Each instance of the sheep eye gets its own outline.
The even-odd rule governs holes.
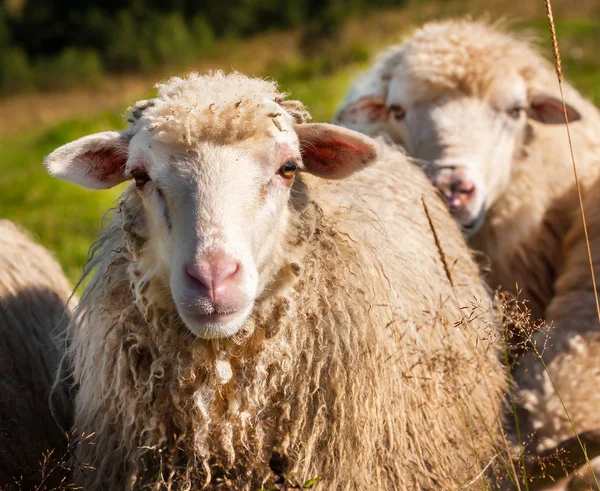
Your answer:
[[[144,170],[140,169],[134,169],[131,173],[134,180],[137,188],[142,188],[146,183],[150,181],[150,177],[149,176]]]
[[[518,119],[521,115],[523,111],[524,113],[525,108],[521,106],[517,106],[508,110],[508,114],[511,118],[516,119]]]
[[[390,113],[391,116],[397,121],[401,121],[405,118],[406,112],[400,105],[391,105],[388,109]]]
[[[295,161],[291,160],[284,163],[278,170],[278,174],[286,180],[291,180],[294,176],[297,169],[298,165]]]

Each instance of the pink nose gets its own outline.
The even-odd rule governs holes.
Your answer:
[[[204,297],[208,297],[215,306],[226,307],[236,304],[236,298],[239,292],[239,286],[242,275],[242,268],[241,263],[222,252],[218,252],[212,253],[210,252],[203,255],[201,259],[187,265],[186,269],[196,293],[200,296]]]
[[[442,187],[441,189],[446,198],[451,211],[457,211],[469,204],[472,199],[475,192],[475,185],[471,182],[467,180],[463,180],[459,178],[455,178],[446,186]]]
[[[445,198],[449,209],[453,214],[458,213],[470,206],[475,197],[476,191],[476,187],[474,183],[468,176],[463,167],[445,167],[438,170],[434,176],[434,184],[441,192]]]

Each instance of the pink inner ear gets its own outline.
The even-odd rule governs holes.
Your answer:
[[[323,169],[327,167],[329,162],[335,162],[336,156],[336,151],[334,147],[330,146],[325,146],[322,141],[320,141],[302,148],[301,153],[303,161],[308,164],[307,167],[311,168],[316,165],[319,169]],[[314,168],[310,170],[314,172]]]
[[[87,169],[87,173],[97,180],[109,186],[116,185],[123,181],[123,168],[128,158],[121,152],[114,149],[108,148],[103,150],[87,151],[81,154],[77,159],[83,163],[83,167]]]
[[[344,139],[332,138],[324,140],[317,140],[302,148],[302,156],[306,166],[309,171],[316,175],[328,178],[342,178],[352,173],[365,166],[373,160],[374,156],[373,147],[354,139],[350,141]]]
[[[336,160],[340,160],[340,156],[343,154],[350,153],[361,154],[366,151],[370,153],[371,149],[366,145],[352,144],[347,141],[333,138],[334,139],[322,140],[316,141],[302,149],[302,154],[303,158],[310,157],[314,158],[328,165],[332,165]]]
[[[373,123],[384,120],[387,114],[387,110],[385,104],[385,100],[381,97],[369,96],[362,98],[343,109],[338,118],[342,122],[353,124],[364,124]]]
[[[565,123],[564,108],[561,100],[550,97],[534,97],[530,105],[530,116],[537,121],[548,124],[561,124]],[[570,123],[581,119],[580,113],[568,104],[566,106],[567,116]]]

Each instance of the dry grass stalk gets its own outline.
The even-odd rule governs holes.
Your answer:
[[[519,421],[514,388],[510,384],[509,401],[512,405],[512,414],[515,426],[513,435],[518,446],[521,477],[521,481],[527,489],[545,489],[563,478],[574,476],[585,460],[587,468],[591,469],[589,455],[598,455],[600,451],[600,431],[587,431],[576,433],[573,437],[563,441],[556,447],[545,451],[539,454],[529,453],[524,448],[529,442],[523,440],[519,425]],[[531,350],[540,361],[549,377],[550,382],[554,387],[554,382],[543,359],[544,353],[550,346],[547,338],[542,344],[539,340],[534,340],[536,335],[543,327],[543,321],[532,321],[531,313],[527,306],[527,301],[514,297],[505,292],[499,294],[498,303],[498,316],[504,332],[509,328],[519,332],[519,342],[524,350]],[[504,355],[508,361],[508,347],[505,340]],[[565,413],[571,423],[571,419],[563,402],[562,406]],[[590,472],[591,480],[596,479],[595,473]],[[512,484],[520,489],[519,480]],[[584,489],[593,489],[588,486]],[[558,393],[556,386],[554,390]]]
[[[22,476],[15,476],[14,482],[4,486],[0,484],[0,491],[72,491],[81,490],[82,487],[70,482],[69,475],[76,469],[93,472],[95,469],[87,463],[77,462],[73,462],[72,457],[74,450],[81,445],[94,445],[93,439],[94,434],[78,433],[76,429],[65,435],[67,443],[66,448],[58,455],[55,449],[49,449],[42,454],[39,464],[39,479],[37,484],[24,486]]]
[[[424,210],[427,217],[428,223],[432,232],[436,246],[440,254],[440,256],[443,266],[446,275],[452,288],[454,289],[454,283],[452,278],[451,271],[446,259],[446,256],[441,245],[441,242],[437,233],[434,225],[427,205],[424,198],[421,198]]]
[[[580,182],[578,176],[573,150],[568,118],[566,104],[564,99],[562,82],[563,78],[561,60],[553,14],[552,11],[551,0],[545,0],[550,30],[555,67],[558,80],[566,126],[575,180],[581,213],[590,268],[595,296],[597,315],[600,323],[600,302],[598,296],[595,276],[589,238],[587,225],[583,203]]]
[[[597,289],[590,244],[581,190],[580,182],[578,177],[576,164],[574,156],[567,112],[566,104],[564,99],[562,81],[563,80],[560,54],[552,10],[551,0],[545,0],[550,31],[556,72],[558,80],[566,126],[575,180],[583,226],[594,292],[598,319],[600,323],[600,304]],[[585,447],[581,441],[573,422],[564,405],[561,397],[557,392],[566,414],[576,436],[577,440],[583,451],[586,462],[598,490],[600,490],[600,485],[593,470]],[[544,362],[540,354],[540,361]],[[554,383],[550,377],[553,387]]]

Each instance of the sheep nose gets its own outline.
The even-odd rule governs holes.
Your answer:
[[[458,210],[470,201],[475,191],[475,185],[469,180],[458,178],[456,178],[451,180],[446,189],[442,190],[446,198],[451,211]]]
[[[203,255],[201,259],[188,264],[187,263],[186,270],[196,293],[203,297],[208,297],[215,306],[221,306],[226,307],[231,304],[236,304],[235,299],[239,291],[239,286],[242,274],[242,268],[241,263],[222,252],[209,253]]]
[[[476,187],[475,183],[469,176],[464,165],[444,165],[437,168],[433,174],[433,184],[437,187],[444,197],[451,212],[456,213],[468,206],[473,201],[476,191]]]

